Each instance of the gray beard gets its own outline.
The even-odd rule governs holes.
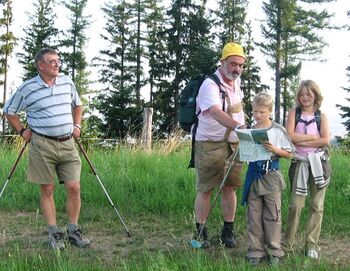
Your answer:
[[[227,73],[225,70],[225,76],[229,79],[233,81],[234,81],[240,76],[237,74]]]
[[[223,70],[226,77],[230,80],[235,81],[238,77],[239,79],[239,76],[241,75],[237,74],[228,73],[226,67],[226,62],[223,66]]]

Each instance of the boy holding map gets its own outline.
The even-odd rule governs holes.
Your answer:
[[[273,104],[273,100],[271,96],[264,92],[259,92],[253,99],[252,105],[253,111],[253,116],[256,123],[252,128],[255,129],[267,129],[268,140],[261,145],[271,154],[270,159],[254,161],[249,162],[246,178],[242,202],[243,205],[248,204],[247,218],[248,248],[247,259],[251,265],[255,266],[265,259],[271,264],[278,264],[280,258],[284,256],[281,246],[281,192],[285,187],[285,183],[282,175],[279,169],[279,158],[282,157],[290,159],[294,148],[283,126],[271,121],[269,117],[272,112]]]

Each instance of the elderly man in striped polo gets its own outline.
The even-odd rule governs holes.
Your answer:
[[[58,54],[55,50],[46,48],[39,51],[35,57],[35,64],[39,74],[35,77],[23,83],[5,105],[3,109],[8,121],[23,139],[30,143],[29,158],[27,176],[29,182],[40,184],[40,203],[42,212],[48,224],[49,242],[53,249],[65,249],[64,232],[57,227],[56,218],[56,211],[54,197],[54,182],[56,173],[60,183],[64,184],[67,195],[67,202],[66,207],[68,218],[67,235],[70,242],[79,247],[89,246],[90,242],[81,232],[77,225],[81,206],[80,184],[81,161],[73,140],[79,137],[82,114],[82,104],[74,84],[70,78],[58,73],[61,65]],[[29,127],[23,125],[18,115],[19,111],[25,111]]]

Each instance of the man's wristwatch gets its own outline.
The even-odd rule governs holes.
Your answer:
[[[24,131],[28,129],[26,128],[23,127],[23,129],[22,127],[20,131],[18,131],[18,134],[22,137]]]
[[[74,124],[73,126],[79,129],[80,130],[81,130],[81,126],[77,124]]]

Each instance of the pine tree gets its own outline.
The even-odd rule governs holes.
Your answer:
[[[30,23],[24,30],[25,35],[22,40],[24,44],[23,47],[23,53],[18,53],[19,62],[23,65],[24,70],[23,81],[33,77],[37,75],[37,71],[33,61],[36,54],[40,49],[44,48],[48,48],[57,49],[57,41],[55,41],[58,33],[58,29],[54,26],[56,16],[54,12],[54,0],[38,0],[34,4],[35,9],[34,14],[29,14],[28,20]]]
[[[339,114],[345,121],[341,123],[344,124],[345,128],[348,133],[348,136],[350,136],[350,106],[346,105],[344,105],[336,104],[336,106],[343,112]],[[347,73],[347,77],[349,78],[349,83],[350,81],[350,67],[349,65],[346,69]],[[350,93],[350,87],[343,87],[343,89],[349,93]],[[350,102],[350,98],[346,98],[346,101]]]
[[[219,0],[218,3],[219,7],[217,12],[215,12],[217,15],[217,20],[218,20],[217,24],[219,28],[218,36],[220,40],[220,48],[222,48],[226,43],[231,42],[242,42],[243,38],[246,33],[246,21],[247,0]]]
[[[99,56],[94,59],[95,66],[99,67],[99,82],[103,84],[103,88],[94,100],[94,107],[102,114],[103,118],[100,127],[104,135],[110,137],[118,137],[123,138],[129,133],[136,135],[141,130],[139,125],[140,121],[140,113],[136,106],[135,91],[135,76],[136,72],[135,65],[135,40],[133,38],[129,23],[132,18],[131,6],[125,0],[116,5],[108,3],[102,8],[107,20],[105,28],[105,33],[100,36],[108,43],[107,48],[100,50]]]
[[[70,24],[70,28],[66,31],[65,29],[64,33],[65,39],[61,41],[60,47],[61,55],[63,60],[64,66],[62,70],[67,70],[72,79],[76,86],[78,93],[81,94],[88,92],[88,87],[89,83],[88,78],[88,73],[86,70],[88,65],[86,59],[84,51],[87,40],[85,33],[86,29],[91,23],[88,17],[83,15],[84,10],[86,6],[88,0],[71,0],[63,2],[63,4],[70,12],[69,18]]]
[[[158,88],[161,83],[168,74],[166,74],[167,70],[166,66],[167,56],[167,51],[164,34],[165,25],[164,12],[163,13],[164,8],[160,7],[157,0],[151,0],[146,7],[147,11],[147,18],[146,22],[147,28],[147,54],[149,69],[149,79],[150,91],[149,100],[151,105],[153,105],[153,92],[156,91],[155,88]]]
[[[160,98],[165,89],[170,88],[168,64],[169,57],[169,53],[167,49],[166,36],[165,31],[167,23],[165,19],[165,7],[159,4],[158,0],[152,0],[147,3],[146,9],[147,19],[146,18],[147,32],[147,53],[146,57],[148,61],[149,71],[148,70],[149,98],[149,105],[154,109],[153,118],[153,133],[160,137],[162,137],[161,127],[163,122],[163,117],[162,108],[164,108],[163,100]]]
[[[304,1],[300,0],[300,6],[297,0],[271,0],[268,2],[264,2],[263,7],[267,18],[264,25],[262,25],[262,33],[265,38],[264,42],[259,43],[262,52],[269,57],[267,62],[271,68],[275,69],[275,121],[280,123],[281,95],[281,82],[283,73],[290,74],[292,70],[296,71],[292,75],[297,76],[298,68],[300,71],[300,64],[297,60],[318,60],[326,43],[319,32],[322,30],[332,27],[329,22],[332,15],[324,11],[319,11],[306,8],[307,4],[331,2],[334,0],[312,0]],[[289,87],[285,84],[284,88],[285,90]],[[288,101],[285,101],[286,106]],[[286,81],[283,82],[291,84]]]
[[[185,83],[189,78],[197,73],[209,73],[213,71],[218,58],[216,51],[211,48],[211,38],[210,34],[211,24],[205,15],[205,5],[197,5],[188,0],[173,0],[170,8],[167,12],[167,18],[170,26],[165,32],[167,39],[167,47],[169,52],[168,65],[169,75],[173,78],[169,87],[162,89],[162,93],[158,93],[157,98],[157,103],[160,102],[163,107],[161,109],[163,121],[160,128],[164,133],[171,133],[177,126],[178,120],[177,118],[179,90],[183,87]]]
[[[130,34],[130,39],[134,40],[133,46],[133,50],[134,58],[131,62],[135,62],[135,90],[136,106],[140,108],[143,102],[141,96],[141,89],[147,82],[143,68],[146,62],[146,53],[145,49],[147,46],[146,39],[147,41],[147,31],[142,30],[146,28],[148,17],[148,7],[152,4],[150,0],[135,0],[134,3],[130,7],[131,19],[130,17],[129,24],[131,33]]]
[[[257,64],[253,56],[255,49],[254,44],[254,40],[252,36],[252,31],[250,23],[248,23],[246,28],[247,30],[247,43],[245,49],[246,60],[244,65],[244,69],[242,75],[241,87],[244,93],[244,99],[243,97],[244,107],[244,111],[246,115],[246,121],[249,126],[251,126],[253,122],[253,118],[252,107],[251,102],[254,95],[262,91],[267,91],[268,88],[269,87],[261,83],[260,72],[260,68]]]
[[[9,62],[9,58],[16,44],[16,39],[10,29],[12,22],[12,0],[3,0],[1,4],[3,5],[3,15],[0,19],[0,29],[4,29],[3,33],[0,36],[0,74],[3,75],[3,80],[0,81],[0,85],[3,85],[3,104],[6,102],[7,86]],[[2,126],[2,130],[5,135],[6,132],[6,121],[3,115]]]

